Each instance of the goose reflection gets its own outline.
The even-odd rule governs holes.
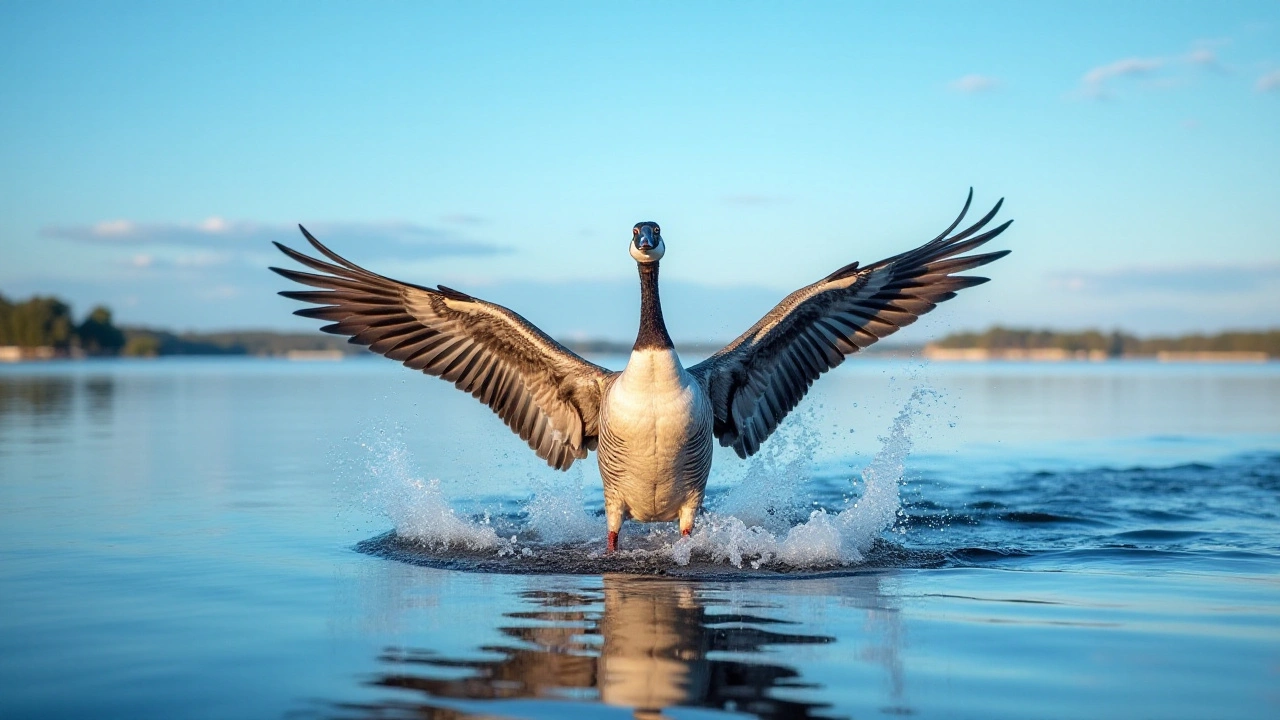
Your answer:
[[[665,707],[684,706],[734,711],[764,718],[816,718],[827,705],[775,697],[773,688],[820,689],[802,681],[795,669],[768,661],[777,656],[763,654],[767,646],[833,643],[832,637],[785,632],[788,622],[752,614],[708,612],[708,607],[725,601],[708,598],[699,586],[684,582],[628,576],[604,576],[601,590],[527,591],[521,597],[534,608],[505,615],[516,622],[500,630],[515,643],[480,648],[501,657],[483,660],[446,658],[429,651],[391,649],[379,659],[389,667],[372,681],[373,685],[421,692],[430,697],[406,704],[403,698],[388,703],[347,705],[342,709],[374,717],[459,717],[474,713],[503,715],[501,708],[476,706],[464,701],[529,698],[593,701],[632,709],[635,719],[662,719]]]

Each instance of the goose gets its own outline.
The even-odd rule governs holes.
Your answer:
[[[952,235],[968,212],[974,194],[971,188],[960,214],[942,233],[919,247],[863,267],[855,261],[790,294],[733,342],[693,367],[683,367],[666,328],[658,288],[659,267],[667,249],[660,225],[649,220],[634,225],[628,247],[638,269],[641,294],[639,330],[625,369],[618,373],[585,360],[508,308],[442,285],[431,288],[378,275],[337,255],[299,224],[303,236],[327,261],[274,242],[287,257],[317,273],[270,267],[283,277],[317,290],[287,290],[278,294],[313,305],[294,314],[330,322],[321,328],[428,375],[440,377],[483,402],[547,464],[561,471],[596,450],[603,485],[608,553],[616,550],[624,519],[647,523],[678,521],[681,535],[689,535],[701,506],[712,461],[713,439],[745,459],[755,453],[818,378],[852,354],[897,331],[963,289],[987,282],[988,278],[956,274],[1005,257],[1009,250],[965,255],[1003,232],[1012,221],[984,230],[1003,205],[1003,198],[975,224]]]

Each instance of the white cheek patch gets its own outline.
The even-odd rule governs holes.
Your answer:
[[[642,251],[635,246],[634,242],[630,243],[630,254],[637,262],[644,263],[656,262],[662,258],[665,253],[665,242],[660,238],[657,246],[651,249],[647,252]]]

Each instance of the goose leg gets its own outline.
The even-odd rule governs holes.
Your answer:
[[[694,519],[700,503],[683,506],[680,511],[679,525],[682,536],[689,536],[692,531],[694,523]]]
[[[617,542],[619,534],[625,515],[625,509],[621,503],[610,503],[606,497],[606,518],[608,531],[606,552],[611,553],[617,550]]]

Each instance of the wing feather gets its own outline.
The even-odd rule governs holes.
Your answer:
[[[596,446],[600,402],[610,372],[579,357],[509,309],[442,286],[432,289],[387,278],[369,271],[337,255],[300,227],[309,244],[328,261],[274,243],[286,256],[315,272],[270,268],[283,277],[317,290],[285,291],[280,295],[318,306],[297,310],[296,315],[328,321],[321,331],[347,336],[349,341],[401,362],[408,367],[447,380],[487,405],[544,460],[557,469],[566,469]]]
[[[941,234],[917,248],[862,268],[856,261],[787,296],[774,309],[731,344],[689,370],[706,386],[714,407],[714,433],[722,445],[732,446],[741,457],[752,455],[798,403],[818,376],[843,362],[847,356],[912,323],[961,290],[987,282],[987,278],[953,274],[985,265],[1006,255],[1009,251],[964,255],[1002,233],[1012,221],[984,230],[1002,207],[1003,199],[974,224],[952,235],[969,211],[973,196],[971,189],[960,214]]]

